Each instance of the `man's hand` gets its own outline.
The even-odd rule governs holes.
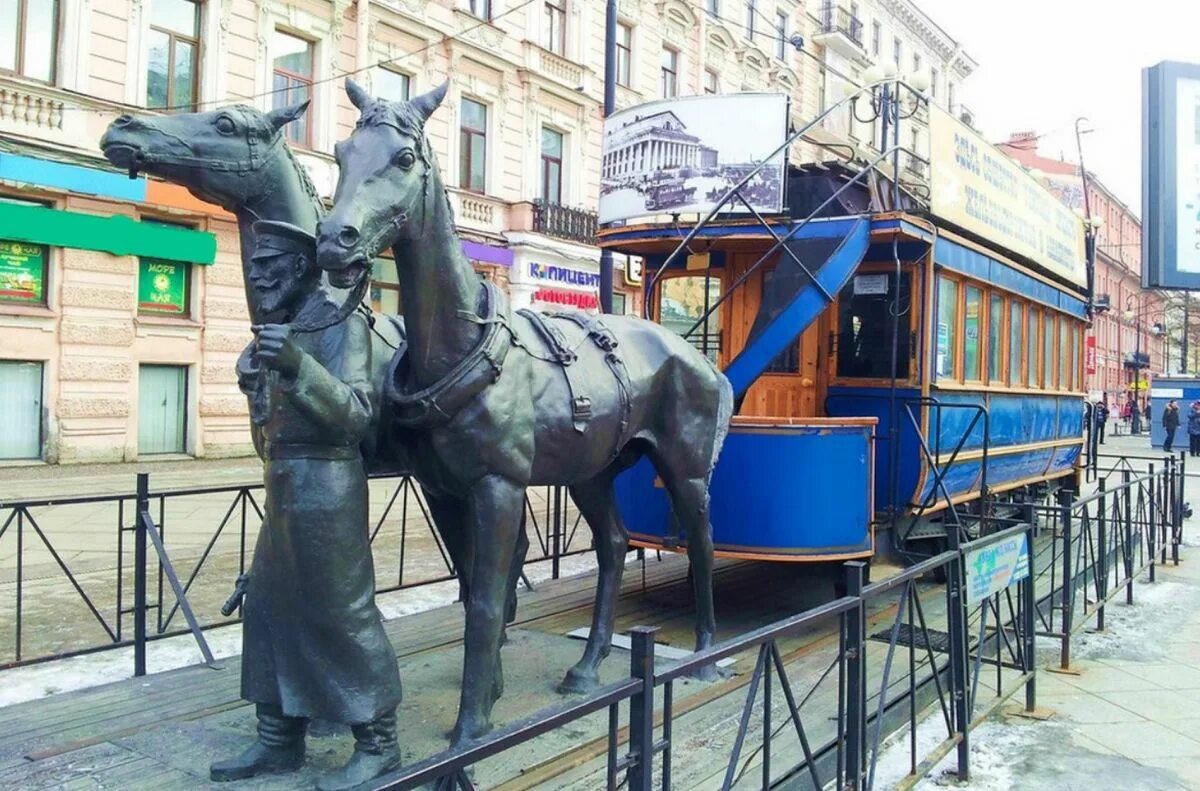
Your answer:
[[[256,334],[255,349],[255,356],[261,365],[278,372],[286,378],[291,379],[297,375],[303,358],[303,352],[290,337],[291,333],[290,326],[285,324],[252,325],[252,331]]]

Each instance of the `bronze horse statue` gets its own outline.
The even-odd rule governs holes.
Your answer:
[[[139,171],[185,187],[198,199],[220,206],[235,215],[239,226],[246,299],[253,323],[270,319],[259,308],[259,297],[249,280],[251,256],[255,248],[254,223],[259,220],[283,221],[301,228],[315,230],[325,208],[308,175],[287,144],[283,132],[285,126],[303,115],[308,102],[265,112],[241,104],[212,111],[163,115],[122,115],[112,122],[100,142],[106,159],[136,176]],[[392,433],[383,391],[387,370],[394,356],[404,356],[405,329],[402,317],[380,316],[364,309],[372,329],[372,382],[382,414],[373,415],[376,425],[364,447],[364,458],[371,473],[408,471],[407,447]],[[464,536],[437,525],[463,586],[464,602],[469,594],[469,570]],[[516,587],[529,543],[523,531],[511,575],[507,621],[515,619]],[[331,287],[326,276],[320,287],[329,290],[331,301],[343,304],[351,296],[347,291]],[[239,362],[244,362],[252,344]]]
[[[492,284],[481,282],[462,253],[445,187],[423,127],[446,94],[446,84],[407,103],[374,99],[348,78],[345,89],[361,114],[353,134],[334,150],[341,171],[331,211],[319,224],[317,260],[335,286],[352,287],[365,276],[379,251],[392,246],[405,306],[409,350],[390,373],[386,388],[392,414],[407,435],[416,474],[426,488],[439,529],[469,533],[471,569],[460,708],[452,739],[458,745],[486,732],[501,677],[500,656],[507,573],[518,543],[525,490],[530,485],[565,484],[593,533],[600,574],[591,631],[583,658],[568,672],[562,688],[581,691],[598,685],[598,664],[609,651],[628,538],[615,503],[613,479],[644,455],[652,459],[687,541],[697,613],[696,648],[710,646],[714,628],[712,589],[713,553],[708,513],[708,483],[734,410],[731,385],[712,363],[679,336],[652,322],[625,316],[592,317],[577,311],[549,316],[510,309],[505,295]]]

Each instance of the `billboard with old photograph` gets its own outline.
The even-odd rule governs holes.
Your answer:
[[[1142,220],[1143,288],[1200,290],[1200,64],[1162,62],[1143,71],[1143,159]]]
[[[786,151],[772,157],[787,139],[788,97],[781,94],[746,93],[742,94],[693,96],[646,103],[619,112],[605,119],[599,221],[605,223],[658,215],[706,213],[712,209],[726,192],[766,160],[767,164],[742,188],[742,195],[761,214],[777,214],[783,212]],[[749,213],[744,205],[736,201],[727,209],[733,213]]]

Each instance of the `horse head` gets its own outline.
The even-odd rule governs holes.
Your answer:
[[[446,200],[434,154],[424,134],[424,125],[446,95],[448,83],[409,101],[390,102],[370,96],[350,78],[346,80],[346,92],[361,114],[353,133],[334,147],[339,173],[332,211],[318,224],[317,262],[334,286],[348,288],[369,275],[371,264],[379,253],[405,239],[417,238],[422,232],[433,200]]]
[[[164,115],[121,115],[110,124],[101,140],[101,149],[110,163],[128,170],[132,178],[140,171],[184,186],[196,197],[234,212],[272,188],[265,181],[266,169],[276,148],[285,145],[281,130],[288,123],[302,116],[308,104],[307,100],[298,104],[264,113],[248,106],[236,105],[213,111]]]

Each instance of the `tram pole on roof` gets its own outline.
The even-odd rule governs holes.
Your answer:
[[[607,0],[606,19],[603,118],[607,119],[615,109],[616,70],[617,0]],[[600,287],[599,300],[602,313],[612,313],[613,281],[613,255],[611,249],[603,248],[600,254]]]

